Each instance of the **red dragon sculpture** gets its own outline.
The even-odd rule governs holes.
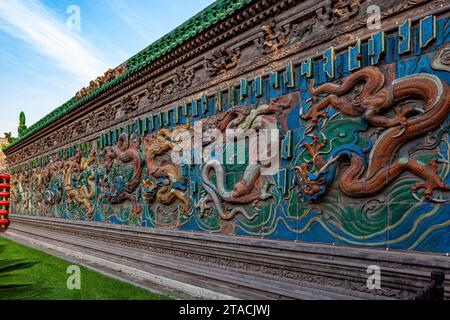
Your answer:
[[[422,163],[414,159],[397,157],[397,153],[403,145],[439,128],[448,116],[450,109],[449,86],[434,75],[421,73],[411,75],[394,80],[391,84],[387,84],[384,75],[377,67],[367,67],[356,72],[345,78],[340,85],[327,83],[315,88],[313,82],[310,89],[314,104],[302,118],[317,124],[321,118],[329,117],[323,110],[329,105],[343,114],[352,117],[364,117],[370,126],[385,128],[381,135],[375,142],[366,165],[359,155],[353,154],[350,166],[344,171],[339,180],[340,189],[346,194],[353,197],[367,197],[378,193],[395,180],[404,172],[409,171],[424,180],[413,186],[413,190],[425,189],[424,195],[426,199],[430,199],[435,189],[449,190],[449,186],[445,184],[437,172],[437,164],[435,159],[428,164]],[[411,112],[415,109],[406,102],[412,99],[424,100],[423,109],[417,116]],[[318,102],[317,95],[328,94],[325,98]],[[310,185],[304,180],[304,187],[311,191]],[[388,113],[393,110],[393,116]]]

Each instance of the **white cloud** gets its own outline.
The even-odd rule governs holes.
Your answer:
[[[108,0],[107,2],[110,7],[119,18],[132,29],[144,40],[146,45],[156,39],[155,35],[164,34],[165,30],[160,22],[152,16],[150,12],[148,12],[144,15],[136,9],[142,4],[137,3],[132,1],[130,5],[129,0],[125,1],[121,0]]]
[[[0,28],[5,32],[30,44],[35,50],[48,57],[61,68],[86,82],[97,77],[105,71],[108,67],[100,58],[95,55],[92,47],[76,34],[70,31],[63,22],[59,21],[55,16],[50,13],[48,9],[37,0],[29,0],[25,1],[15,0],[0,0],[0,19],[3,23],[0,24]]]

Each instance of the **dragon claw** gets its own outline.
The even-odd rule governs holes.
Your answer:
[[[320,120],[320,118],[328,118],[328,114],[325,112],[319,112],[316,107],[312,107],[306,114],[301,116],[302,120],[308,121],[306,120],[312,120],[313,123],[317,124]]]
[[[445,184],[441,181],[427,181],[423,182],[417,183],[410,189],[413,191],[417,191],[421,189],[425,189],[424,193],[424,197],[426,201],[432,199],[433,194],[434,190],[439,189],[445,191],[446,191],[450,190],[450,186],[446,184]]]

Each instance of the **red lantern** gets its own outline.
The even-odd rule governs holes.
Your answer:
[[[10,175],[8,174],[0,174],[0,180],[5,180],[9,182],[10,178]]]
[[[0,232],[6,231],[7,227],[9,226],[10,222],[8,218],[10,210],[10,199],[9,201],[10,195],[10,175],[6,174],[0,174]]]

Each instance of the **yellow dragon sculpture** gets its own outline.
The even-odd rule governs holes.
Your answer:
[[[71,183],[72,174],[75,172],[80,173],[88,169],[96,160],[95,151],[93,150],[90,154],[88,158],[84,158],[79,150],[77,150],[75,156],[66,163],[67,170],[65,176],[65,187],[67,194],[67,205],[74,203],[79,206],[83,206],[87,209],[86,214],[89,218],[93,215],[94,211],[94,206],[91,201],[95,198],[96,191],[95,180],[95,173],[93,170],[88,177],[87,182],[88,186],[84,185],[78,189],[72,186]]]

